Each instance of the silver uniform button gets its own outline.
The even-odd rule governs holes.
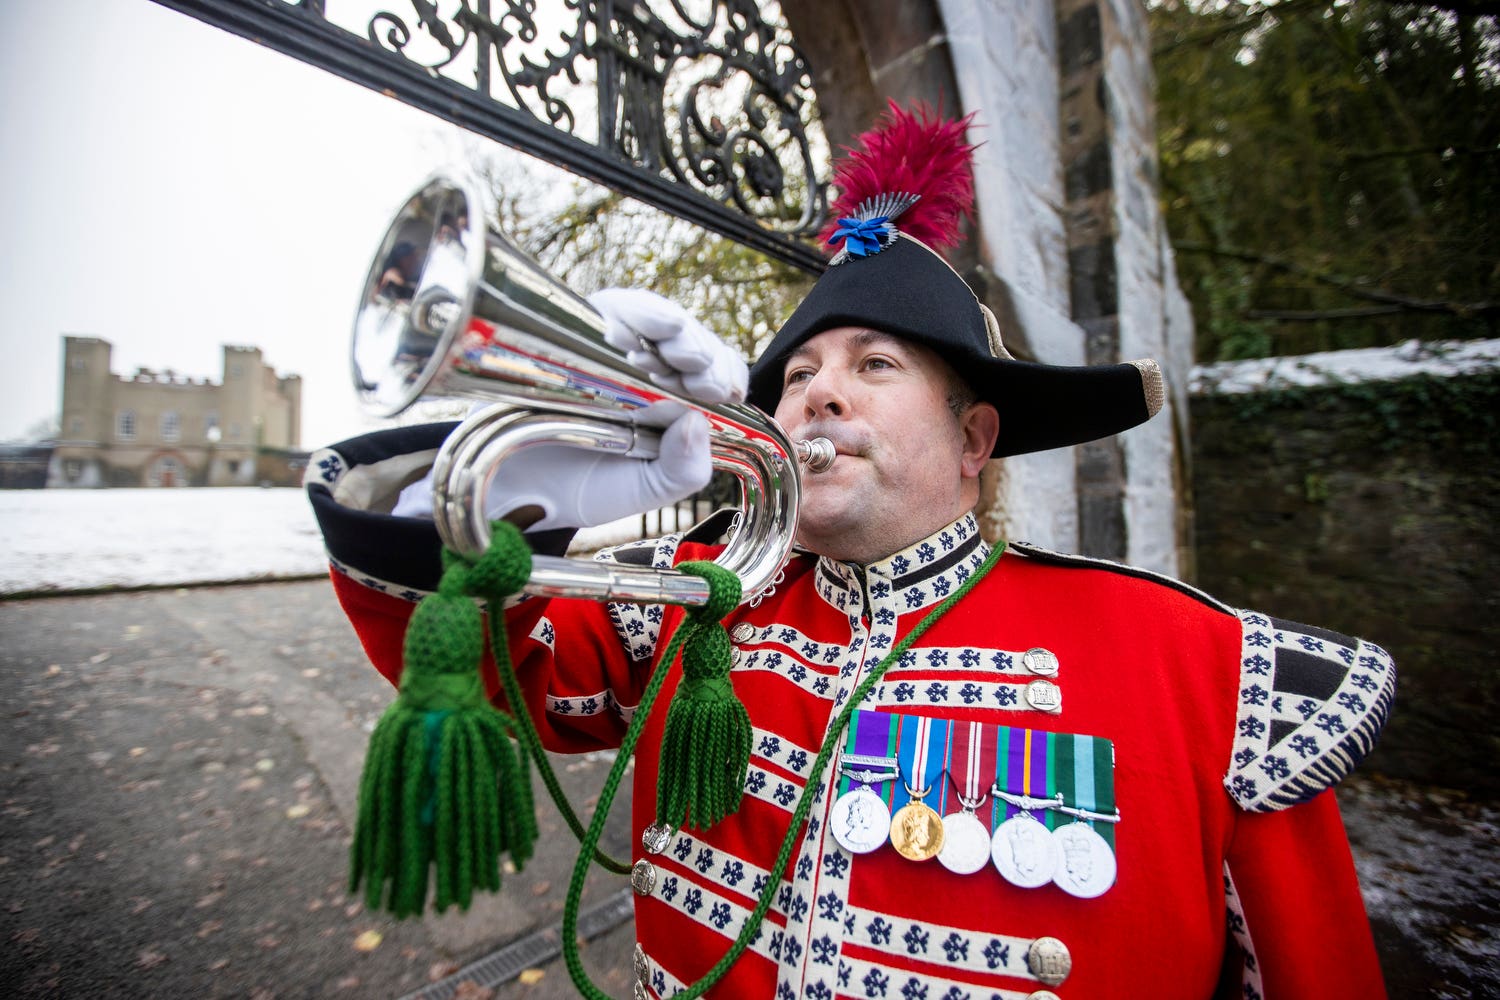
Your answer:
[[[1028,949],[1026,959],[1028,969],[1035,978],[1048,986],[1058,986],[1067,978],[1071,971],[1071,955],[1066,945],[1058,939],[1051,937],[1043,937],[1034,940]]]
[[[744,643],[751,639],[756,633],[755,627],[746,622],[741,622],[735,626],[731,632],[731,637],[734,642],[739,643]]]
[[[636,943],[633,953],[633,967],[637,981],[637,985],[644,986],[649,984],[650,976],[649,961],[641,945]]]
[[[631,873],[631,885],[635,893],[642,896],[647,896],[651,894],[654,888],[656,880],[656,871],[651,862],[641,859],[634,864]]]
[[[744,655],[742,649],[737,646],[731,646],[731,669],[740,666]]]
[[[653,855],[662,853],[670,843],[673,835],[673,830],[669,825],[657,822],[647,826],[642,833],[642,843],[645,850]]]
[[[1058,686],[1046,680],[1039,679],[1031,682],[1024,688],[1024,697],[1026,701],[1032,708],[1049,713],[1061,713],[1061,692]]]
[[[1026,1000],[1062,1000],[1057,994],[1049,990],[1039,990],[1033,992],[1027,996]]]
[[[1059,663],[1055,654],[1044,648],[1036,647],[1026,651],[1022,656],[1023,664],[1030,673],[1041,676],[1050,677],[1055,676],[1059,670]]]
[[[650,1000],[650,995],[645,985],[640,982],[636,982],[632,984],[632,1000]]]

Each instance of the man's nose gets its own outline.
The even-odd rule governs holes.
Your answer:
[[[846,413],[848,408],[848,393],[843,379],[835,368],[823,367],[814,374],[808,383],[804,395],[804,401],[810,419],[822,416],[840,416]]]

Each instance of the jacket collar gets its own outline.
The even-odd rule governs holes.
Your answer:
[[[880,560],[863,565],[819,557],[815,578],[817,591],[824,601],[850,615],[889,608],[898,615],[927,609],[941,602],[963,583],[988,556],[989,546],[982,540],[974,515],[966,513],[959,519],[907,547]]]

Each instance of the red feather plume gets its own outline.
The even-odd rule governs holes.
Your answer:
[[[974,117],[972,113],[956,120],[944,119],[923,102],[906,110],[891,100],[887,111],[872,129],[858,136],[859,148],[844,147],[845,157],[836,165],[833,183],[841,191],[831,208],[832,220],[821,233],[824,244],[838,227],[837,218],[853,215],[863,201],[876,195],[901,192],[920,196],[919,200],[893,221],[899,230],[941,252],[961,242],[961,219],[972,214],[974,200],[972,154],[977,147],[966,142],[966,130]]]

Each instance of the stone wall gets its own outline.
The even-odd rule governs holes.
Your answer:
[[[1400,670],[1395,714],[1367,768],[1427,784],[1461,788],[1489,797],[1500,795],[1500,657],[1500,387],[1500,373],[1481,374],[1193,398],[1193,484],[1196,501],[1197,585],[1229,603],[1364,637],[1389,649]]]

